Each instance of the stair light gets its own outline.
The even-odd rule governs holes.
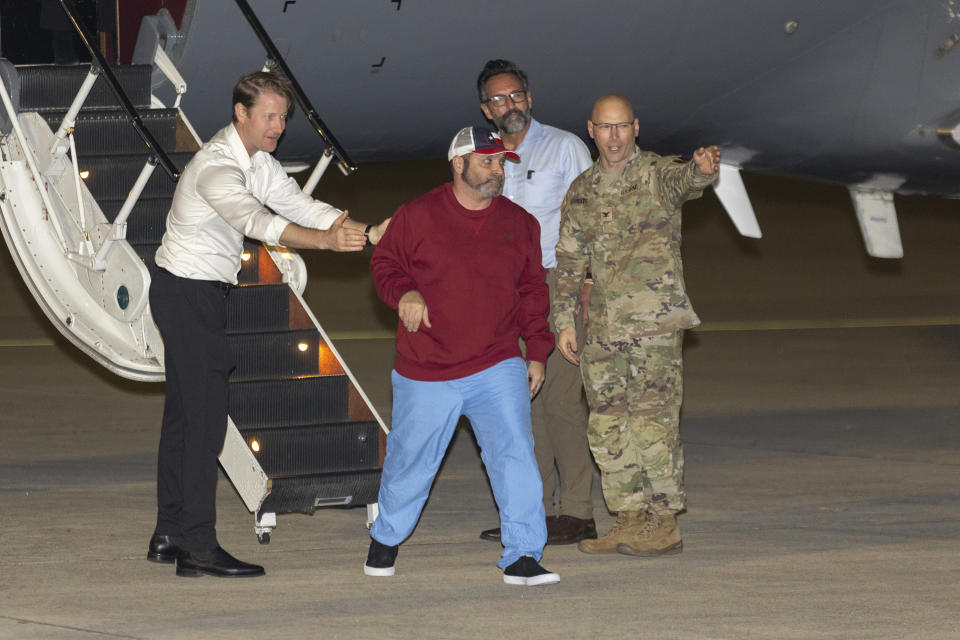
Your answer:
[[[305,352],[308,350],[309,346],[306,342],[300,342],[297,346],[297,347],[301,352]]]
[[[245,262],[250,260],[252,256],[250,252],[246,251],[244,251],[241,255],[241,259]]]
[[[318,373],[321,375],[343,375],[344,371],[334,353],[326,344],[320,343],[318,346]]]
[[[87,170],[81,170],[79,173],[80,178],[84,180],[86,180],[89,176],[91,171]]]
[[[260,443],[256,440],[255,439],[250,442],[250,446],[253,452],[258,452],[260,451]]]

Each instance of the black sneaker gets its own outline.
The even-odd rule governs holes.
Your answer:
[[[364,569],[364,574],[370,576],[393,576],[395,573],[395,561],[398,551],[398,545],[388,546],[380,543],[371,537],[371,542],[368,553],[368,557]]]
[[[537,561],[531,556],[527,555],[520,558],[504,570],[504,580],[505,584],[528,586],[551,584],[559,582],[560,578],[558,574],[550,572],[539,565]]]

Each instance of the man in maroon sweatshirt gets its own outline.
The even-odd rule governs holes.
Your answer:
[[[497,133],[469,126],[456,134],[448,152],[454,180],[400,207],[372,257],[371,269],[379,297],[400,313],[393,375],[393,428],[389,435],[379,495],[379,515],[371,530],[371,542],[364,573],[375,576],[393,576],[398,545],[412,533],[460,416],[465,415],[472,424],[500,513],[503,551],[499,564],[507,584],[532,585],[555,583],[560,577],[538,565],[547,536],[541,482],[534,454],[530,420],[530,400],[543,384],[546,358],[555,343],[547,323],[549,301],[540,252],[539,225],[534,217],[502,196],[504,162],[520,160],[516,154],[505,149]],[[522,359],[517,338],[526,339],[528,363]]]

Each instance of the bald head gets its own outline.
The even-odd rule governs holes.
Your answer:
[[[623,96],[616,94],[607,94],[598,99],[595,103],[587,126],[589,135],[596,143],[600,156],[601,167],[607,171],[621,168],[632,158],[636,149],[635,140],[639,132],[639,124],[634,114],[631,103]]]
[[[613,122],[604,118],[603,115],[609,113],[625,114],[624,118],[614,121],[631,121],[635,118],[632,106],[629,100],[623,96],[618,94],[606,94],[595,101],[591,114],[591,120],[595,122]]]

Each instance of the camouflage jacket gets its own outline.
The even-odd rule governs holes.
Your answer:
[[[662,157],[650,152],[639,151],[625,166],[620,175],[601,192],[601,169],[599,160],[572,183],[563,204],[557,255],[558,286],[552,301],[557,331],[573,326],[583,273],[588,269],[592,272],[594,283],[590,300],[590,334],[604,341],[628,341],[637,336],[660,334],[696,326],[700,323],[685,292],[681,258],[681,205],[685,200],[697,198],[717,177],[701,175],[693,162],[683,162],[676,156]]]

